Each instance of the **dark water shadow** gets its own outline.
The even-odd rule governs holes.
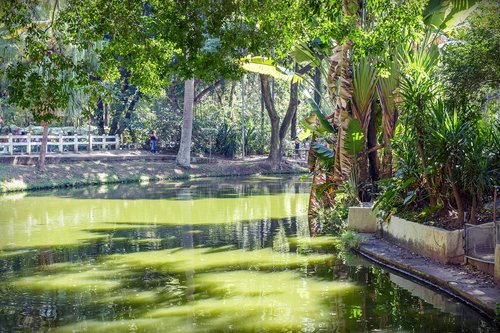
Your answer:
[[[273,246],[273,237],[281,231],[288,235],[294,235],[297,231],[297,215],[286,219],[252,220],[246,220],[236,221],[230,224],[209,224],[190,226],[189,231],[185,229],[186,225],[138,225],[134,223],[119,223],[123,225],[129,225],[131,227],[86,229],[82,230],[89,233],[89,239],[85,240],[78,244],[46,247],[47,246],[25,248],[21,247],[5,250],[0,258],[0,278],[7,272],[21,272],[58,263],[71,262],[83,262],[91,260],[97,260],[102,256],[114,254],[122,254],[169,249],[181,249],[186,248],[182,240],[187,233],[191,233],[192,247],[199,248],[215,249],[214,251],[223,251],[224,247],[238,249],[244,248],[251,250]]]

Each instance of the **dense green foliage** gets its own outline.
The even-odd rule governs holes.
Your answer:
[[[50,0],[13,0],[0,4],[0,93],[0,133],[9,132],[11,125],[26,127],[39,123],[82,127],[95,126],[98,132],[119,135],[124,143],[135,142],[146,148],[149,132],[157,130],[161,150],[174,153],[184,145],[196,153],[234,158],[242,154],[268,154],[272,167],[279,167],[282,155],[287,153],[295,136],[311,139],[309,165],[314,176],[310,214],[316,208],[340,207],[337,216],[345,215],[342,196],[334,197],[349,188],[350,197],[363,201],[378,198],[378,206],[389,214],[409,210],[422,219],[445,218],[461,224],[467,211],[473,222],[498,180],[498,126],[499,46],[498,4],[481,1],[406,1],[397,3],[387,0],[353,1],[280,1],[192,0],[188,1]],[[184,83],[194,78],[194,84],[192,134],[186,142],[182,134],[187,116]],[[260,74],[245,74],[245,68]]]

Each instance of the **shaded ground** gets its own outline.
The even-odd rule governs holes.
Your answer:
[[[184,169],[177,166],[168,156],[154,155],[145,152],[140,154],[134,154],[129,157],[123,154],[119,156],[79,155],[79,159],[71,158],[58,159],[58,163],[48,164],[44,172],[37,171],[36,167],[31,165],[20,165],[0,164],[0,192],[6,192],[23,190],[96,184],[119,182],[149,180],[192,178],[210,176],[230,176],[260,174],[291,173],[303,173],[307,172],[304,161],[286,160],[280,170],[272,170],[265,157],[251,157],[243,160],[196,159],[190,169]]]

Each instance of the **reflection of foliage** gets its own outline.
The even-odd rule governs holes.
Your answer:
[[[273,250],[277,252],[281,252],[285,253],[290,252],[290,245],[287,238],[283,223],[280,223],[279,229],[277,234],[274,236],[273,243]]]
[[[346,234],[342,241],[337,237],[307,237],[307,220],[299,215],[281,219],[247,220],[200,225],[191,231],[192,246],[182,249],[187,230],[178,225],[164,226],[143,226],[125,225],[120,229],[111,224],[96,226],[88,231],[111,235],[106,238],[77,241],[75,246],[65,245],[3,256],[0,252],[0,288],[2,295],[0,306],[0,323],[10,331],[15,331],[23,321],[28,326],[21,329],[44,330],[50,325],[65,325],[76,321],[71,330],[84,323],[89,331],[128,331],[133,324],[140,331],[155,331],[159,327],[186,328],[186,317],[194,324],[217,331],[224,331],[230,321],[236,331],[258,331],[243,325],[257,325],[263,331],[304,331],[304,321],[310,327],[332,331],[366,331],[398,329],[404,331],[430,331],[447,332],[482,328],[485,333],[496,332],[487,322],[466,308],[453,303],[468,321],[441,311],[396,284],[393,276],[357,257],[347,258],[331,247],[356,241],[352,234]],[[266,200],[276,194],[304,192],[307,185],[280,178],[249,177],[242,179],[193,180],[183,183],[170,183],[159,186],[134,184],[74,189],[70,191],[54,191],[51,195],[61,195],[67,200],[97,195],[101,203],[127,195],[127,206],[160,198],[171,207],[179,189],[185,190],[193,200],[214,196],[225,199],[240,196],[267,196],[258,206],[267,206]],[[47,201],[48,193],[30,193],[27,198]],[[448,298],[426,289],[437,302],[449,302]],[[65,321],[50,321],[54,313]],[[262,322],[271,313],[281,315]],[[71,312],[66,312],[67,304],[71,304]],[[13,284],[24,288],[9,288]],[[347,259],[353,266],[343,264]]]
[[[349,207],[354,206],[358,206],[360,202],[358,194],[358,188],[355,181],[354,172],[351,172],[351,178],[342,185],[339,188],[336,192],[335,202],[333,206],[325,208],[320,208],[318,212],[318,219],[323,228],[323,232],[335,235],[340,235],[345,231],[346,225],[346,220],[348,216]],[[321,191],[316,195],[321,198],[321,194],[322,188],[318,187],[319,191]],[[322,186],[328,186],[332,184],[325,184]]]
[[[351,249],[356,248],[358,248],[362,239],[358,234],[349,230],[349,231],[344,232],[342,235],[342,244],[346,247]]]

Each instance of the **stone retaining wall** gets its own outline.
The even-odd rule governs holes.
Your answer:
[[[405,220],[401,218],[393,216],[389,223],[384,223],[381,225],[383,237],[403,247],[416,253],[436,260],[442,263],[453,263],[458,264],[464,262],[463,230],[458,230],[450,231]]]

